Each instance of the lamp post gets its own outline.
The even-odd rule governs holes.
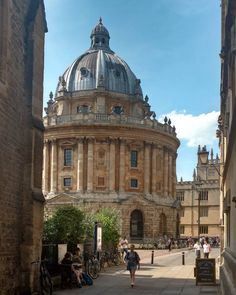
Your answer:
[[[197,198],[198,202],[198,242],[200,238],[200,192],[198,192],[198,200]]]
[[[197,229],[198,241],[200,237],[200,200],[201,200],[199,187],[203,184],[200,178],[201,177],[197,177],[197,181],[196,179],[193,183],[193,187],[196,191],[198,194],[198,198],[194,200],[198,201],[197,206],[197,213],[198,211],[197,217],[198,215],[197,224]]]

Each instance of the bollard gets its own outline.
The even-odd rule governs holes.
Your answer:
[[[151,264],[155,263],[154,262],[154,250],[152,250],[151,259]]]
[[[185,252],[182,252],[182,265],[185,265]]]

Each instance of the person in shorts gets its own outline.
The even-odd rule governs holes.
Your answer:
[[[125,261],[127,265],[127,271],[128,269],[130,273],[131,285],[132,289],[134,287],[135,279],[135,273],[140,262],[140,258],[137,252],[135,250],[134,252],[135,246],[132,244],[130,247],[130,251],[127,252],[125,256]]]
[[[124,257],[124,255],[126,255],[128,251],[128,241],[126,237],[126,235],[124,238],[120,240],[120,245],[122,257]]]

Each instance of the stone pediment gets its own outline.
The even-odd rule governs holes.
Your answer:
[[[59,194],[54,196],[50,198],[47,198],[46,200],[47,204],[53,203],[54,204],[67,204],[76,203],[78,202],[78,198],[74,196],[72,196],[66,193],[61,193]]]
[[[127,197],[121,199],[123,200],[121,201],[123,204],[128,203],[133,204],[135,203],[141,205],[146,205],[152,203],[153,205],[153,201],[148,199],[143,196],[142,197],[135,195],[127,195]]]

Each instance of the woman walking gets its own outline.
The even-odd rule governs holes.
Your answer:
[[[211,250],[211,248],[207,238],[206,238],[204,242],[203,248],[204,258],[209,258],[209,254]]]
[[[128,269],[130,273],[131,285],[132,289],[134,287],[135,277],[135,273],[139,264],[140,260],[140,258],[137,252],[135,250],[134,252],[135,246],[132,244],[130,247],[130,251],[126,254],[125,259],[126,264],[127,262],[127,271]]]

